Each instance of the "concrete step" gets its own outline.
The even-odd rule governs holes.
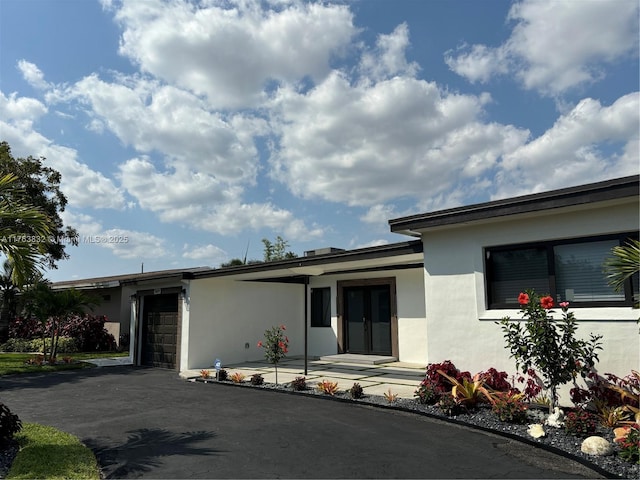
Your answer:
[[[342,354],[322,356],[320,358],[321,361],[349,363],[368,365],[376,365],[397,362],[397,358],[392,356],[370,355],[352,354],[348,353],[346,354]]]

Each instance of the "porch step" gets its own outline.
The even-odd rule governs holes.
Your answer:
[[[334,362],[351,363],[369,365],[376,365],[397,362],[397,358],[391,356],[371,355],[347,354],[341,354],[321,356],[319,360]]]

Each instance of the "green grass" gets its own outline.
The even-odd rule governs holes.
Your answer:
[[[91,364],[84,362],[68,364],[48,365],[39,366],[37,365],[28,365],[24,363],[35,355],[27,353],[0,353],[0,375],[27,373],[35,373],[87,368],[92,368]],[[82,353],[63,354],[57,358],[61,359],[64,356],[69,356],[75,360],[83,360],[95,358],[128,356],[128,352],[123,352],[119,353],[113,352],[86,352]]]
[[[81,443],[77,437],[48,426],[30,423],[24,423],[21,431],[14,438],[19,442],[20,450],[14,460],[6,479],[32,479],[37,478],[57,480],[62,479],[100,479],[100,474],[96,458],[92,451]]]

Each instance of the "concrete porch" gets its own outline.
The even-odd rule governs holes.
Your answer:
[[[278,365],[278,384],[289,383],[297,377],[305,376],[308,386],[313,387],[319,382],[326,379],[331,381],[338,382],[338,389],[343,390],[349,389],[355,383],[359,383],[363,388],[364,394],[377,395],[382,395],[390,390],[402,398],[412,398],[415,391],[425,374],[425,366],[421,365],[394,361],[393,357],[369,358],[360,358],[372,356],[342,354],[324,357],[308,361],[307,375],[304,375],[304,358],[287,358]],[[246,376],[246,382],[253,374],[260,373],[266,382],[275,383],[275,367],[264,361],[221,366],[231,375],[236,372],[240,372]],[[200,370],[188,370],[181,372],[180,376],[186,379],[200,377]],[[212,375],[216,371],[211,367]],[[372,363],[375,361],[388,363]]]

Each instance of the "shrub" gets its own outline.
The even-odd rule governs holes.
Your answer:
[[[640,464],[640,424],[636,423],[628,427],[625,427],[625,433],[621,436],[615,438],[615,441],[618,445],[620,449],[619,456],[626,461],[633,463]]]
[[[578,410],[570,412],[565,416],[564,424],[566,433],[578,436],[586,436],[594,432],[596,428],[596,420],[593,414],[579,408]]]
[[[15,434],[21,430],[22,424],[18,416],[12,413],[8,407],[4,404],[0,402],[0,442],[5,443],[10,442]]]
[[[42,331],[43,327],[41,322],[34,318],[30,317],[17,317],[9,322],[9,338],[16,339],[27,339],[42,338]]]
[[[306,381],[306,377],[296,377],[291,383],[292,388],[296,391],[303,391],[307,389]]]
[[[496,392],[491,395],[492,401],[492,410],[502,422],[519,423],[524,423],[527,418],[527,407],[523,401],[524,394],[520,393],[500,392]]]
[[[0,348],[3,352],[38,352],[43,350],[43,342],[41,338],[31,339],[31,340],[15,338],[11,338],[4,344]],[[58,351],[61,353],[77,353],[79,350],[76,340],[68,337],[60,337]]]
[[[442,373],[461,382],[463,378],[471,379],[471,376],[469,372],[460,372],[451,361],[446,360],[441,363],[430,363],[427,367],[424,381],[428,381],[436,390],[440,395],[451,390],[451,382],[442,375]]]
[[[468,408],[475,408],[478,403],[482,401],[482,399],[490,395],[485,386],[480,374],[476,374],[471,380],[464,375],[460,381],[446,374],[442,371],[438,371],[452,384],[451,394],[459,405]]]
[[[86,315],[75,315],[61,325],[60,332],[62,336],[74,338],[78,343],[79,348],[84,352],[95,351],[109,351],[117,349],[115,339],[104,327],[105,321],[107,320],[105,316],[97,316],[85,314]]]
[[[454,397],[451,393],[443,393],[438,402],[438,406],[443,413],[448,416],[453,416],[458,414],[461,409],[459,405]]]
[[[228,378],[228,372],[224,369],[220,369],[217,373],[217,379],[220,381],[226,381]]]
[[[263,385],[264,383],[264,379],[262,375],[258,373],[251,375],[250,381],[251,385],[257,386],[259,385]]]
[[[545,388],[549,389],[551,396],[550,412],[558,403],[558,387],[573,380],[578,373],[584,377],[590,371],[598,360],[597,350],[602,348],[600,343],[601,335],[591,335],[589,342],[575,337],[577,326],[574,314],[568,311],[568,302],[561,303],[562,311],[562,320],[555,320],[551,314],[554,301],[549,295],[540,297],[532,289],[520,294],[518,298],[525,323],[514,322],[508,317],[503,318],[500,323],[511,356],[516,362],[516,368],[526,372],[533,366],[543,375]]]
[[[211,373],[210,370],[206,369],[202,369],[200,372],[200,377],[203,379],[208,379],[211,377]]]
[[[286,329],[285,325],[280,325],[280,326],[269,328],[271,329],[265,331],[264,335],[265,341],[259,341],[257,345],[260,348],[264,348],[265,357],[269,363],[274,364],[276,385],[278,382],[278,363],[285,357],[288,352],[289,339],[284,333]]]
[[[332,382],[328,380],[323,380],[317,384],[318,390],[324,393],[332,396],[336,394],[338,390],[338,383],[336,382]]]
[[[363,397],[363,390],[362,386],[358,383],[354,383],[352,387],[349,389],[349,393],[352,399],[359,399]]]
[[[436,387],[434,383],[427,379],[424,379],[418,387],[414,393],[414,395],[419,403],[424,404],[432,405],[438,402],[440,398],[441,394]]]
[[[498,371],[492,367],[486,371],[479,374],[483,381],[485,386],[495,391],[506,392],[512,390],[512,385],[508,381],[508,376],[507,372],[503,371]]]
[[[241,383],[244,381],[245,377],[245,375],[239,372],[234,372],[230,377],[231,381],[234,383]]]

